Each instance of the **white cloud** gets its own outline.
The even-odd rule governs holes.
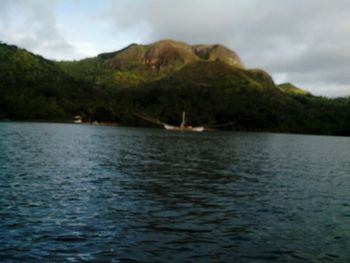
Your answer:
[[[2,41],[17,45],[21,47],[42,55],[48,58],[57,59],[81,57],[79,50],[64,37],[58,28],[55,13],[55,8],[58,1],[52,0],[48,1],[30,0],[2,0],[0,3],[0,38]]]

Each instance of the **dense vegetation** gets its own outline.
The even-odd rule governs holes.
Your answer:
[[[66,121],[71,120],[72,114],[82,112],[87,116],[97,114],[102,110],[98,107],[102,105],[103,111],[106,107],[106,102],[110,98],[108,93],[104,92],[103,88],[91,84],[73,77],[69,76],[59,67],[53,62],[32,54],[22,49],[4,44],[0,44],[0,119],[27,120],[37,120]]]
[[[73,62],[53,62],[13,46],[0,43],[0,119],[25,120],[71,121],[73,116],[79,114],[86,121],[115,122],[125,125],[153,125],[135,116],[135,112],[147,113],[165,122],[177,124],[180,120],[182,110],[186,111],[190,122],[194,125],[214,125],[220,123],[235,122],[235,125],[224,127],[228,129],[259,131],[273,131],[303,133],[345,135],[350,135],[350,99],[345,98],[332,99],[314,96],[289,84],[276,86],[270,76],[262,70],[246,70],[241,67],[235,67],[224,62],[215,60],[198,60],[179,66],[179,59],[173,56],[162,58],[162,70],[147,67],[143,64],[121,65],[114,60],[115,56],[121,56],[119,52],[104,54],[97,57]],[[173,61],[177,63],[175,69],[163,68]]]

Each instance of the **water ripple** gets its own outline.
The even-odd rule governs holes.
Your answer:
[[[0,123],[0,258],[5,261],[110,262],[233,262],[346,262],[350,260],[350,204],[347,200],[350,193],[350,164],[348,160],[350,142],[348,138],[254,133],[233,133],[225,132],[194,134],[188,133],[172,133],[161,130],[120,128],[78,125],[23,123]]]

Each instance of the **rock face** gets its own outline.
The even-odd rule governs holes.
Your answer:
[[[192,46],[183,42],[181,42],[170,40],[162,40],[149,45],[141,45],[133,44],[122,50],[117,52],[101,54],[100,57],[108,59],[114,69],[122,71],[140,69],[149,69],[161,71],[170,71],[190,63],[198,61],[220,61],[233,66],[243,69],[244,65],[239,56],[233,51],[221,45],[196,45]]]
[[[238,55],[233,51],[224,46],[220,45],[196,45],[192,47],[192,48],[194,52],[200,59],[210,61],[220,61],[230,65],[235,66],[240,68],[244,68],[244,65],[242,61]]]
[[[177,42],[169,40],[164,40],[155,43],[149,46],[145,54],[143,63],[146,65],[157,69],[164,70],[193,62],[197,60],[197,58],[193,52],[190,46],[185,43],[181,42]]]

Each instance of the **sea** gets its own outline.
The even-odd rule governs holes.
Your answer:
[[[342,137],[218,131],[198,133],[165,131],[161,129],[134,128],[71,124],[2,122],[0,126],[0,262],[350,262],[350,138]]]

